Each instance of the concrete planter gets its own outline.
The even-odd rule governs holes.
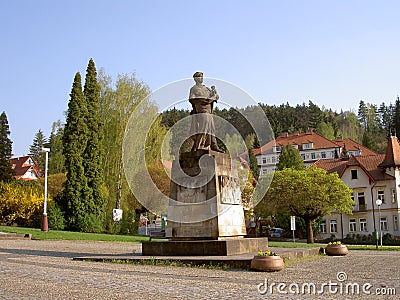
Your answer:
[[[283,269],[284,268],[284,264],[283,259],[279,256],[263,256],[255,255],[251,262],[251,268],[252,270],[263,271],[271,272],[275,271],[279,271]]]
[[[348,254],[348,250],[347,246],[342,244],[337,245],[331,244],[333,245],[327,245],[325,248],[325,253],[330,256],[343,256]]]

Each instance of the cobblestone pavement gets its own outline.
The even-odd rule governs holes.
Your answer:
[[[71,241],[4,240],[0,240],[0,299],[161,299],[342,299],[399,299],[400,291],[400,252],[351,251],[346,257],[333,257],[323,256],[310,260],[304,260],[293,264],[279,272],[272,273],[254,272],[239,270],[223,270],[162,266],[101,263],[74,261],[70,258],[77,256],[102,255],[126,255],[141,251],[139,244]],[[309,293],[314,285],[317,291],[315,295]],[[392,295],[378,296],[376,291]],[[359,295],[353,295],[359,286]],[[318,294],[322,286],[324,293]]]

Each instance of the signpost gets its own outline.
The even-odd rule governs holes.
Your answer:
[[[295,242],[295,231],[296,229],[295,216],[291,216],[290,219],[291,217],[291,229],[293,233],[293,242]]]

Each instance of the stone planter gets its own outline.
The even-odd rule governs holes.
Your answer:
[[[330,256],[343,256],[348,254],[348,249],[346,245],[341,244],[337,245],[333,244],[331,245],[327,245],[325,248],[325,253]]]
[[[284,268],[284,264],[283,259],[279,256],[262,256],[256,255],[251,261],[251,268],[252,270],[263,271],[271,272],[275,271],[279,271],[283,269]]]

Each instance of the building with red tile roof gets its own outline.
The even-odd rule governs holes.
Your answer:
[[[340,157],[365,156],[377,155],[378,153],[360,144],[349,138],[344,139],[340,137],[335,140],[330,140],[311,130],[306,132],[292,134],[284,133],[280,136],[259,148],[253,150],[260,167],[260,175],[272,172],[276,169],[276,165],[279,161],[279,157],[282,147],[288,144],[293,145],[299,152],[306,166],[307,167],[319,160],[327,160]]]
[[[374,155],[379,154],[374,151],[360,144],[349,138],[347,138],[343,139],[342,137],[338,137],[334,142],[341,147],[341,157],[344,156],[359,156]]]
[[[386,154],[378,154],[368,149],[361,149],[361,156],[354,156],[331,159],[320,159],[311,165],[327,170],[328,174],[336,172],[342,180],[345,183],[353,190],[352,197],[355,202],[353,211],[353,215],[346,215],[334,214],[329,216],[325,216],[321,224],[321,237],[326,238],[334,235],[338,238],[343,238],[350,234],[358,234],[365,235],[372,234],[375,230],[384,233],[389,233],[393,236],[400,237],[399,225],[400,209],[399,203],[400,191],[400,144],[397,137],[391,137],[388,141]],[[377,199],[382,202],[378,208]]]
[[[257,158],[261,174],[269,173],[274,171],[278,162],[282,147],[289,144],[293,145],[299,152],[306,166],[307,166],[320,159],[326,159],[339,157],[341,152],[341,146],[334,142],[311,130],[306,132],[292,134],[284,133],[280,136],[259,148],[254,150],[254,153]]]
[[[11,161],[12,168],[15,172],[14,177],[15,179],[28,180],[36,180],[42,177],[43,176],[43,172],[42,171],[39,167],[36,161],[30,156],[22,156],[24,157],[19,157],[11,158],[10,163]]]

